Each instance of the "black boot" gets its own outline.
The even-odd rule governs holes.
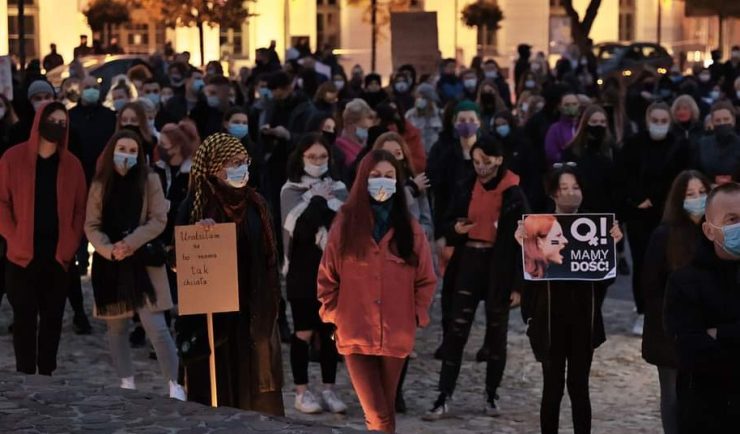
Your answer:
[[[76,313],[74,314],[73,323],[74,332],[79,335],[87,335],[92,334],[92,328],[87,316],[84,312]]]
[[[488,360],[490,353],[489,349],[488,347],[484,345],[484,346],[480,348],[478,352],[476,354],[476,361],[480,363]]]
[[[141,325],[137,325],[135,329],[131,332],[129,337],[131,348],[140,348],[145,346],[146,342],[146,335],[144,330]]]

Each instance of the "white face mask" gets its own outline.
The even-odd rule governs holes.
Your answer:
[[[659,125],[650,123],[648,123],[648,130],[650,137],[654,140],[662,140],[666,137],[669,130],[669,125],[667,124],[663,125]]]
[[[234,168],[226,168],[226,177],[225,182],[229,185],[234,188],[242,188],[246,186],[248,182],[249,178],[249,174],[248,165],[244,164]]]
[[[368,178],[368,191],[371,197],[378,202],[384,202],[391,198],[396,192],[396,180],[382,177],[376,178]]]
[[[328,164],[316,165],[309,163],[304,161],[304,169],[305,173],[312,177],[319,178],[325,174],[328,170]]]

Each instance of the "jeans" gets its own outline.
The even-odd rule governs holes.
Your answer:
[[[345,356],[345,361],[351,380],[364,412],[367,429],[389,433],[395,433],[395,406],[396,390],[406,358],[390,357],[353,354]]]
[[[178,358],[174,341],[166,324],[163,312],[152,312],[146,307],[138,310],[139,317],[148,337],[154,347],[161,370],[166,380],[176,382],[178,377]],[[134,376],[128,337],[129,318],[107,319],[109,345],[113,364],[119,378],[125,378]]]

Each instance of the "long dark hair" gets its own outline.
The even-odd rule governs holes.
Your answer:
[[[592,104],[585,109],[579,123],[578,129],[570,144],[573,154],[578,157],[582,157],[585,151],[588,141],[591,140],[588,133],[588,120],[596,113],[602,113],[607,120],[609,119],[607,112],[600,105]],[[599,145],[599,153],[605,157],[612,158],[612,148],[611,144],[613,140],[607,125],[605,136]]]
[[[687,170],[680,173],[674,180],[666,201],[662,222],[669,226],[669,232],[666,253],[670,270],[675,270],[689,264],[700,238],[700,234],[695,223],[690,218],[683,206],[688,185],[692,179],[698,179],[704,186],[708,195],[711,189],[711,184],[708,178],[699,171]]]
[[[124,129],[121,123],[122,119],[122,114],[127,110],[132,110],[136,115],[138,122],[138,131],[141,138],[142,139],[148,142],[152,142],[153,138],[149,128],[145,111],[142,105],[137,102],[130,102],[125,104],[117,114],[116,131],[120,131]]]
[[[141,137],[136,133],[132,131],[124,129],[115,133],[108,142],[101,156],[98,165],[98,169],[94,181],[100,183],[103,193],[103,205],[107,204],[111,192],[113,183],[111,181],[116,173],[113,159],[116,145],[120,139],[130,139],[135,140],[138,146],[137,165],[130,169],[136,175],[136,182],[139,191],[143,197],[149,172],[146,158],[146,152],[143,145]]]
[[[359,166],[354,184],[346,202],[340,211],[342,222],[339,229],[341,242],[340,249],[341,255],[350,256],[360,259],[364,259],[369,244],[372,239],[373,221],[373,215],[368,188],[368,180],[370,173],[377,164],[384,161],[389,163],[395,168],[397,176],[396,183],[396,192],[391,199],[393,203],[390,217],[390,226],[394,231],[391,249],[408,264],[414,266],[418,265],[418,257],[414,249],[414,234],[404,192],[405,181],[402,170],[395,157],[387,151],[381,150],[372,150],[364,157]]]
[[[332,171],[333,163],[331,147],[326,141],[322,134],[318,133],[308,133],[300,137],[295,149],[290,155],[287,166],[287,176],[289,181],[294,182],[300,182],[305,173],[304,168],[303,154],[314,145],[319,145],[325,148],[329,157],[328,164],[329,170],[321,177],[324,178],[328,176],[334,179]]]

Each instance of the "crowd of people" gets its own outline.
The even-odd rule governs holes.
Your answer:
[[[589,376],[594,350],[606,341],[601,308],[612,281],[524,281],[541,270],[522,262],[522,250],[548,242],[554,231],[553,217],[523,220],[525,214],[614,213],[617,221],[609,233],[618,250],[620,274],[631,274],[636,313],[633,333],[643,336],[642,356],[659,371],[662,425],[666,433],[729,432],[740,423],[740,184],[740,47],[733,47],[729,60],[684,71],[674,67],[662,74],[647,67],[632,77],[598,77],[594,55],[572,44],[552,70],[543,55],[522,44],[513,69],[476,57],[468,69],[450,59],[441,60],[437,74],[418,74],[413,65],[402,65],[386,80],[356,64],[347,74],[331,51],[289,50],[283,63],[273,47],[257,49],[254,66],[225,76],[221,63],[212,60],[202,70],[189,64],[189,53],[158,55],[104,84],[78,65],[57,89],[36,68],[17,78],[13,102],[0,95],[0,234],[3,238],[2,287],[13,310],[12,334],[18,372],[51,375],[55,369],[66,299],[73,305],[75,333],[92,332],[82,299],[81,278],[90,272],[95,317],[106,321],[111,360],[122,388],[136,389],[129,347],[150,344],[171,398],[211,404],[205,316],[176,316],[177,281],[173,234],[176,225],[199,225],[205,230],[229,221],[237,227],[239,311],[214,315],[218,404],[278,415],[284,414],[281,342],[289,346],[289,362],[296,391],[295,408],[303,413],[344,412],[348,409],[335,388],[339,360],[343,360],[371,431],[395,432],[395,413],[406,411],[402,390],[418,327],[428,326],[434,292],[441,286],[442,340],[434,355],[440,362],[438,395],[422,418],[431,422],[449,416],[465,348],[480,301],[485,304],[485,339],[475,358],[486,363],[484,414],[501,416],[498,393],[506,366],[510,309],[520,306],[532,349],[544,372],[540,418],[542,433],[558,432],[561,399],[567,385],[576,433],[591,432]],[[312,360],[321,363],[321,389],[309,387],[308,365]]]

